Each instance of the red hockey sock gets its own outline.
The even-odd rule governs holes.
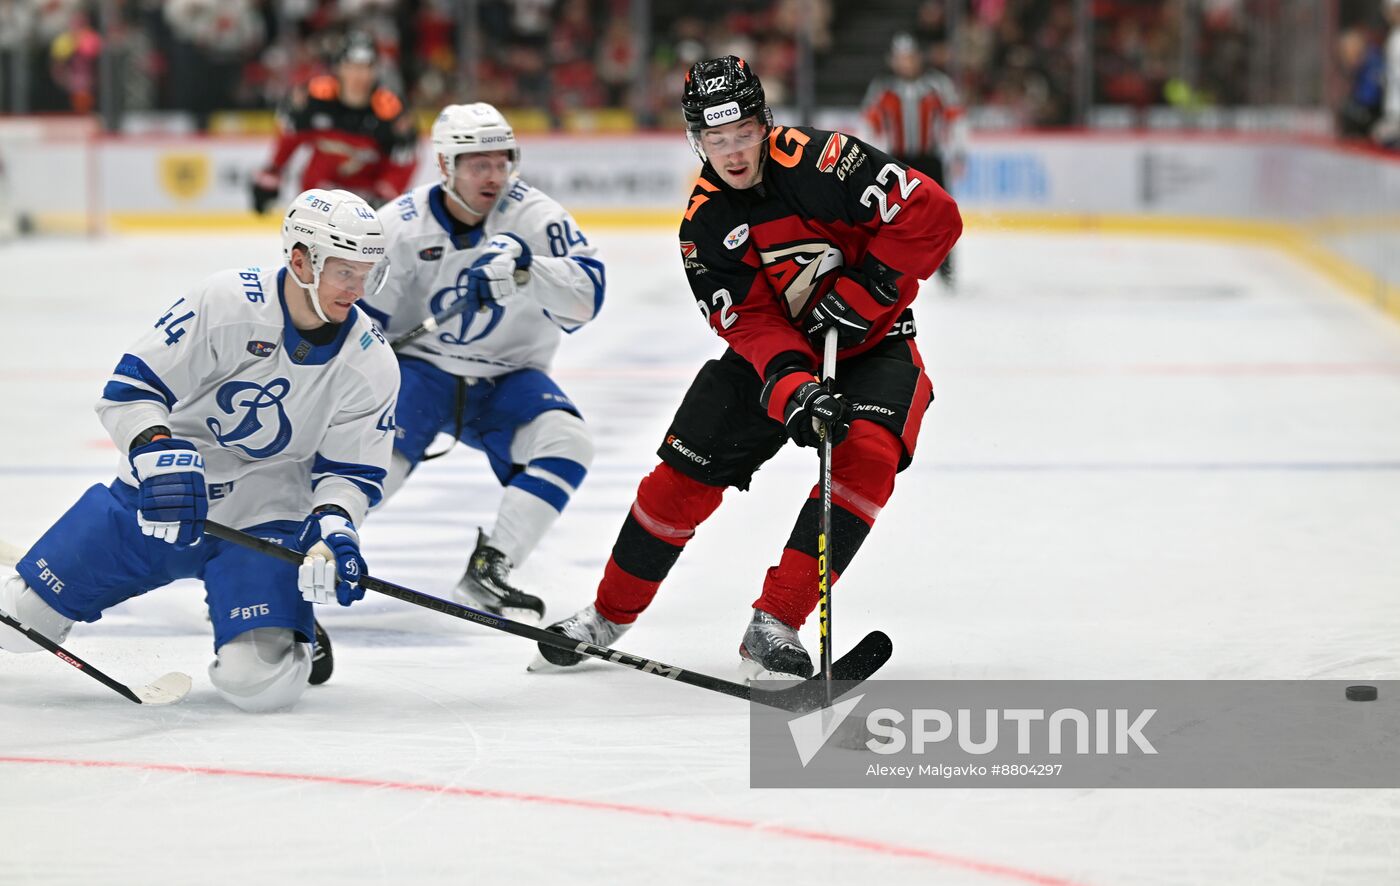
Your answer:
[[[820,601],[817,578],[817,561],[813,556],[790,548],[785,548],[779,564],[767,571],[761,595],[752,606],[775,616],[785,623],[799,629]],[[837,576],[833,571],[832,580],[834,586]]]
[[[846,440],[835,448],[833,455],[833,532],[830,569],[832,584],[848,567],[892,493],[897,465],[903,451],[899,440],[886,429],[871,422],[856,421]],[[800,627],[820,601],[817,579],[817,540],[820,524],[818,489],[814,487],[808,500],[803,505],[778,565],[768,570],[762,593],[754,605],[794,627]]]
[[[610,557],[596,595],[595,607],[599,614],[610,621],[620,624],[630,624],[649,606],[660,586],[660,581],[649,581],[633,576],[618,566],[615,559]]]
[[[709,517],[719,505],[724,491],[722,487],[709,486],[684,475],[669,465],[662,462],[641,482],[636,498],[615,543],[596,595],[595,607],[602,616],[617,623],[630,624],[649,606],[659,587],[700,523]]]

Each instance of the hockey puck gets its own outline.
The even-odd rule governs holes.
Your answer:
[[[1378,691],[1376,687],[1372,685],[1352,685],[1345,688],[1345,694],[1347,699],[1353,701],[1375,701],[1378,697]]]

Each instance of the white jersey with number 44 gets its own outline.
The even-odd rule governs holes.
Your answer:
[[[211,519],[240,528],[275,520],[302,520],[316,505],[333,504],[344,508],[358,526],[369,506],[379,501],[391,455],[399,375],[397,363],[381,332],[355,308],[332,341],[317,345],[306,339],[293,325],[279,293],[286,270],[252,269],[217,272],[176,301],[121,358],[95,407],[121,453],[119,480],[137,486],[126,456],[131,441],[151,426],[167,426],[175,437],[194,443],[204,460]],[[305,297],[298,287],[290,297]]]
[[[563,332],[573,332],[596,316],[604,298],[604,266],[570,214],[553,199],[516,178],[480,226],[457,236],[441,185],[423,185],[378,210],[388,240],[389,273],[382,290],[366,300],[368,313],[380,322],[391,341],[467,297],[468,271],[496,233],[512,233],[528,246],[532,254],[528,280],[508,303],[463,313],[400,349],[403,356],[420,358],[455,376],[492,378],[523,368],[548,370]]]

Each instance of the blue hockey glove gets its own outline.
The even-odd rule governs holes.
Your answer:
[[[344,607],[365,597],[360,581],[367,572],[367,566],[360,552],[358,534],[346,516],[334,512],[314,513],[306,518],[298,532],[296,547],[307,554],[298,572],[298,588],[305,600],[314,603],[330,603],[334,598]]]
[[[137,447],[129,453],[129,459],[139,482],[137,519],[143,534],[182,547],[195,546],[202,540],[208,507],[203,458],[193,444],[184,440],[165,437]]]
[[[508,233],[498,233],[487,243],[485,252],[475,260],[469,272],[469,296],[482,305],[506,303],[518,293],[519,287],[524,285],[529,279],[528,269],[532,260],[531,250],[518,236]]]

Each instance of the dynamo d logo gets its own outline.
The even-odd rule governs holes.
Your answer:
[[[454,283],[435,292],[430,301],[430,313],[436,317],[449,308],[465,300],[470,300],[468,305],[458,316],[458,326],[456,332],[442,331],[436,337],[441,343],[452,345],[468,345],[489,335],[499,325],[505,309],[491,301],[485,306],[489,311],[489,318],[480,332],[468,338],[468,333],[480,315],[482,306],[479,298],[471,291],[470,268],[462,268],[458,273]]]
[[[225,431],[222,422],[216,417],[207,418],[206,424],[214,438],[221,446],[237,448],[253,458],[267,458],[280,452],[286,448],[292,437],[293,427],[283,407],[283,401],[290,391],[289,379],[278,377],[264,385],[249,381],[231,381],[220,387],[216,395],[217,406],[227,415],[236,418],[236,422],[231,429]]]

